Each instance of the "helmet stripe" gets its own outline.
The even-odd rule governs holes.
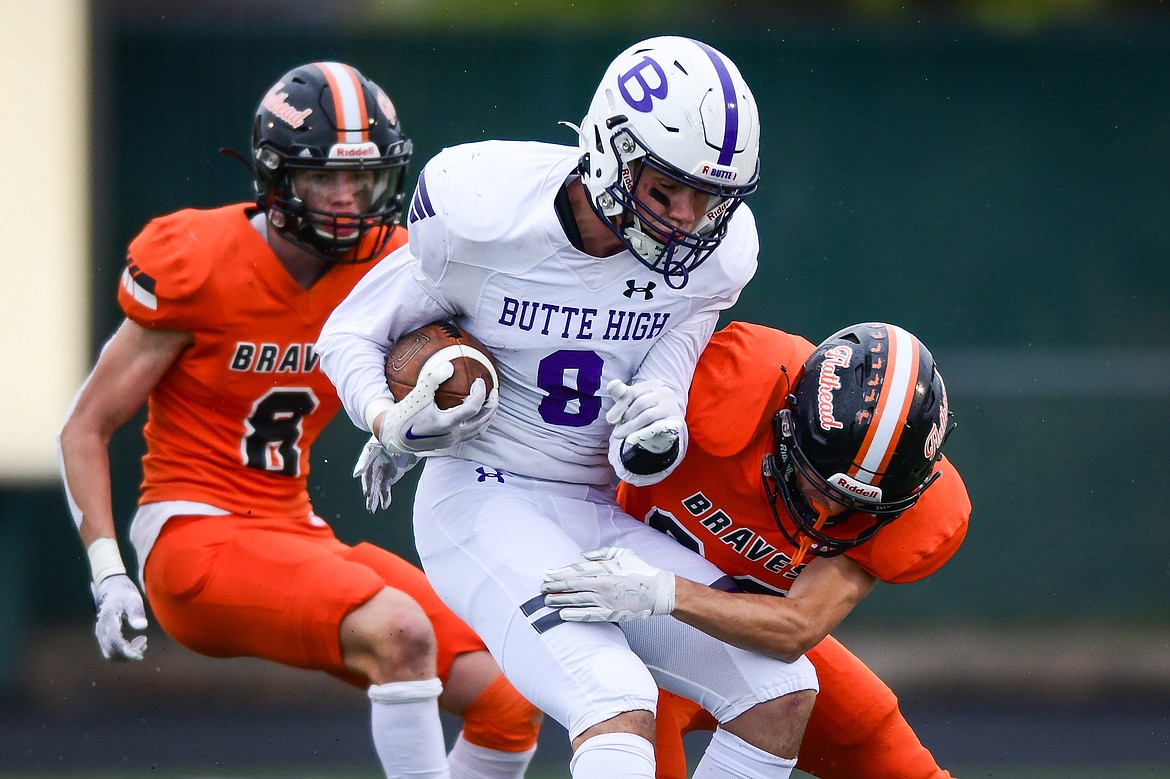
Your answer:
[[[860,448],[856,466],[850,470],[850,475],[866,483],[874,484],[887,467],[898,445],[917,381],[919,354],[917,339],[902,328],[886,324],[887,342],[887,364],[875,414]]]
[[[694,41],[706,53],[713,65],[721,85],[725,110],[725,119],[724,134],[718,160],[719,165],[730,165],[733,160],[738,141],[739,118],[738,101],[732,77],[721,55],[705,43]]]
[[[338,143],[360,143],[369,140],[369,127],[365,101],[358,75],[352,67],[341,63],[331,62],[314,63],[326,78],[333,96],[333,105],[338,127]]]

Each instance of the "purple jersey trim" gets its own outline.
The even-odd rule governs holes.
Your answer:
[[[408,223],[412,224],[415,222],[428,217],[434,216],[435,212],[430,200],[425,178],[425,170],[420,174],[417,188],[412,201],[408,217]]]

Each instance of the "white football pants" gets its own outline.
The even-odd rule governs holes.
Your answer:
[[[474,462],[448,457],[429,457],[419,481],[414,512],[416,544],[424,568],[442,599],[481,636],[511,682],[525,697],[564,726],[572,739],[593,725],[630,710],[655,710],[658,686],[696,701],[725,723],[758,703],[802,690],[818,690],[814,668],[804,656],[792,664],[727,645],[669,616],[619,623],[577,623],[562,621],[557,610],[546,608],[539,590],[545,569],[581,561],[580,552],[605,545],[631,548],[650,564],[706,585],[725,577],[712,563],[617,508],[612,489],[544,481],[507,473]]]

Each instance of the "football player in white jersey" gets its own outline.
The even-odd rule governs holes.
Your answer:
[[[566,728],[574,746],[573,777],[653,777],[653,719],[658,685],[703,704],[722,723],[694,776],[788,777],[818,685],[807,658],[788,663],[726,645],[670,615],[674,610],[674,574],[716,585],[727,578],[708,561],[619,510],[615,502],[614,475],[635,484],[655,483],[672,471],[686,453],[685,401],[697,358],[716,326],[719,312],[733,304],[756,270],[758,238],[752,213],[740,202],[757,187],[759,126],[757,105],[734,63],[703,42],[662,36],[635,44],[609,66],[579,129],[579,148],[539,143],[488,141],[445,149],[424,167],[411,205],[409,245],[368,274],[329,319],[316,346],[352,420],[374,434],[359,464],[375,503],[416,453],[428,459],[416,492],[414,535],[425,570],[443,599],[480,634],[514,686]],[[427,361],[414,390],[396,403],[385,384],[384,358],[394,340],[425,323],[451,319],[487,345],[498,365],[499,387],[489,391],[478,380],[464,404],[442,411],[433,402],[434,390],[452,371],[442,359]],[[539,593],[546,570],[588,559],[632,575],[627,558],[605,547],[628,547],[661,572],[607,596],[617,622],[564,622]]]

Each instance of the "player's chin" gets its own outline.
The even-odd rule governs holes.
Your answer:
[[[337,240],[356,239],[363,230],[374,226],[373,220],[365,219],[356,214],[336,214],[331,217],[318,217],[311,220],[313,229],[323,237]]]
[[[689,235],[681,231],[681,228],[674,228],[661,225],[649,224],[644,224],[644,232],[650,237],[664,247],[684,245]]]

